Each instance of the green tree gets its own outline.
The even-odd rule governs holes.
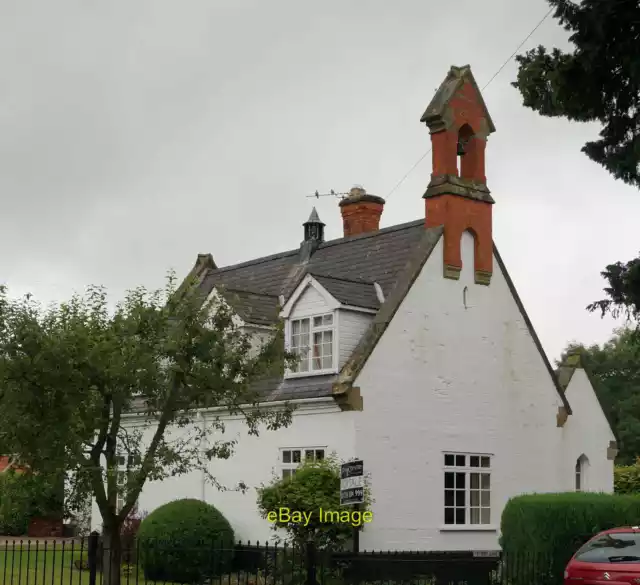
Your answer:
[[[615,318],[623,316],[629,321],[634,321],[640,325],[640,257],[624,263],[618,262],[607,266],[601,274],[608,285],[604,290],[608,298],[590,304],[587,308],[590,312],[600,311],[602,316],[610,314]]]
[[[0,453],[17,453],[23,463],[44,473],[66,470],[70,476],[66,497],[69,508],[79,508],[93,495],[102,517],[105,546],[110,552],[105,583],[119,584],[121,551],[120,528],[134,506],[145,482],[201,470],[213,483],[224,489],[209,472],[209,460],[232,456],[235,440],[225,440],[222,416],[235,413],[244,416],[250,434],[257,434],[261,428],[276,429],[291,421],[291,409],[261,409],[254,383],[265,377],[280,374],[290,356],[285,353],[281,326],[263,346],[252,346],[252,339],[244,334],[227,303],[214,299],[206,303],[193,282],[176,289],[174,276],[170,274],[166,289],[149,293],[144,287],[133,290],[110,312],[104,289],[91,286],[85,296],[74,296],[70,301],[44,309],[29,296],[18,300],[11,299],[4,288],[0,289]],[[132,463],[122,487],[118,486],[119,460],[122,453]],[[123,424],[128,414],[140,414],[140,424],[134,430]],[[195,420],[207,408],[204,422]],[[118,495],[125,504],[118,510]]]
[[[340,461],[334,456],[320,460],[306,460],[296,471],[294,475],[284,478],[275,477],[270,484],[262,487],[258,491],[258,507],[263,518],[270,521],[275,531],[284,531],[287,535],[285,539],[295,546],[303,547],[308,540],[312,540],[319,548],[335,550],[340,549],[353,536],[354,528],[361,530],[367,521],[371,521],[370,512],[365,516],[371,501],[371,494],[368,478],[365,482],[365,503],[360,506],[360,516],[355,515],[352,507],[340,506]],[[290,521],[286,514],[293,516],[294,512],[304,513],[305,517],[302,521]],[[281,517],[280,510],[286,512]],[[323,516],[319,517],[322,510]]]
[[[640,188],[640,28],[640,5],[637,0],[547,0],[561,26],[570,33],[569,39],[573,46],[573,52],[564,52],[554,47],[550,52],[541,46],[516,57],[519,67],[517,80],[513,85],[520,91],[525,106],[544,116],[561,117],[580,122],[601,122],[600,140],[588,142],[581,149],[589,158],[601,165],[616,178]]]
[[[597,396],[617,438],[619,444],[618,463],[625,465],[633,464],[640,455],[640,340],[634,328],[625,328],[617,331],[611,339],[601,346],[596,344],[588,347],[580,344],[570,344],[561,357],[558,364],[565,360],[569,351],[580,351],[583,364],[591,376]]]

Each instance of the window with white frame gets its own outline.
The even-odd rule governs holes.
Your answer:
[[[586,487],[586,472],[588,465],[588,459],[583,453],[577,460],[575,466],[575,491],[585,491]]]
[[[126,490],[131,471],[140,466],[141,461],[139,456],[129,455],[117,455],[117,488],[116,513],[120,513],[126,501]],[[137,508],[137,502],[134,506],[133,511]]]
[[[306,447],[304,448],[289,448],[281,449],[280,455],[281,475],[283,479],[291,476],[295,474],[298,467],[305,461],[309,460],[314,461],[318,461],[325,458],[325,447]]]
[[[491,485],[491,456],[483,454],[444,453],[444,525],[491,525],[490,489]]]
[[[332,313],[301,319],[290,320],[290,351],[299,355],[299,361],[291,369],[291,373],[310,373],[327,371],[334,369],[334,317]]]

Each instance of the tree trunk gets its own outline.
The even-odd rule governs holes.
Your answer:
[[[105,528],[103,532],[103,561],[102,565],[103,575],[102,585],[120,585],[122,552],[120,532],[118,529]]]

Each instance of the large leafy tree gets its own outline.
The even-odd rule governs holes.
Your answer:
[[[579,351],[584,365],[592,378],[598,398],[617,438],[619,445],[618,464],[632,464],[640,454],[640,340],[634,328],[625,328],[618,331],[606,344],[587,346],[579,344],[570,344],[561,357],[559,363],[565,360],[569,351]]]
[[[550,52],[541,46],[517,57],[519,68],[517,80],[513,85],[522,93],[524,105],[544,116],[561,117],[580,122],[600,122],[602,126],[599,140],[588,142],[581,149],[587,156],[601,165],[616,178],[640,188],[640,3],[636,0],[546,0],[554,10],[554,17],[570,34],[573,52],[564,52],[554,47]]]
[[[607,283],[604,291],[607,298],[590,304],[587,308],[591,312],[600,311],[602,316],[610,314],[615,318],[622,316],[629,321],[640,325],[640,254],[639,257],[626,262],[619,262],[607,266],[601,274]]]
[[[226,303],[215,299],[205,303],[193,284],[177,289],[172,274],[164,291],[149,292],[142,288],[133,291],[111,312],[103,288],[90,288],[85,296],[75,296],[68,302],[42,309],[30,296],[15,301],[9,297],[5,289],[0,289],[0,452],[19,455],[21,463],[43,473],[68,471],[67,505],[79,508],[93,496],[102,516],[105,547],[109,552],[107,583],[116,585],[120,580],[121,528],[146,482],[200,470],[222,489],[209,472],[210,459],[231,457],[236,440],[224,437],[224,415],[243,414],[250,434],[257,434],[260,428],[276,429],[291,422],[291,409],[261,409],[254,383],[267,376],[280,373],[290,356],[285,353],[280,327],[269,340],[258,346],[244,333]],[[120,456],[132,462],[122,486],[118,483]],[[117,504],[119,498],[125,502],[121,509]],[[138,423],[130,425],[133,413]]]

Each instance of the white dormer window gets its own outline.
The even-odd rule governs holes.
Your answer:
[[[334,346],[334,316],[332,312],[322,315],[290,320],[290,351],[299,355],[299,361],[291,370],[291,374],[301,374],[306,373],[315,374],[335,371],[335,364],[336,354]]]

